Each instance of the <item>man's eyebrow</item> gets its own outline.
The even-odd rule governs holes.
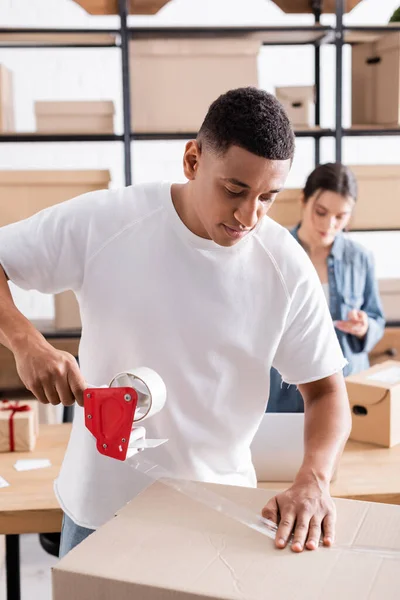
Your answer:
[[[250,189],[250,187],[249,185],[234,178],[226,178],[225,180],[233,184],[234,185],[248,189]]]

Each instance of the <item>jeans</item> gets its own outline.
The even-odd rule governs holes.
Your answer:
[[[64,514],[62,526],[59,555],[59,559],[63,557],[71,550],[89,536],[94,530],[79,526],[74,523],[68,516]]]

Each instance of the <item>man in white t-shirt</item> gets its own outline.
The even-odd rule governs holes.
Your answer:
[[[349,433],[350,415],[342,371],[345,364],[316,272],[305,253],[286,230],[265,216],[288,176],[294,152],[294,135],[284,110],[273,96],[252,87],[227,92],[212,104],[196,139],[187,143],[182,161],[187,184],[156,183],[90,193],[43,211],[29,219],[0,229],[0,341],[13,351],[22,382],[43,403],[70,405],[77,401],[71,437],[55,490],[65,514],[61,547],[62,555],[102,524],[137,493],[139,476],[127,464],[101,456],[83,422],[82,393],[86,385],[106,385],[115,374],[142,365],[156,370],[166,383],[168,398],[164,410],[147,422],[148,437],[170,438],[166,445],[154,451],[152,459],[167,466],[178,476],[197,480],[245,486],[257,485],[249,448],[266,408],[271,365],[279,371],[286,382],[298,386],[305,400],[305,459],[293,485],[268,503],[262,514],[280,523],[276,543],[278,548],[285,547],[294,529],[293,550],[316,549],[322,528],[324,543],[329,546],[334,540],[335,512],[329,490],[330,480]],[[80,370],[71,355],[54,349],[14,306],[7,283],[7,278],[22,288],[51,294],[73,289],[79,301],[83,326],[79,355]]]

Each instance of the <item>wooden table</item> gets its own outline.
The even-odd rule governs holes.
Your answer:
[[[395,504],[400,504],[400,444],[390,449],[358,442],[348,441],[335,480],[331,486],[332,496],[336,497],[359,500]],[[279,482],[259,482],[258,487],[276,490],[286,489],[290,484]]]
[[[7,596],[9,600],[18,600],[20,596],[20,571],[19,548],[19,535],[29,533],[46,533],[57,532],[61,531],[62,513],[53,490],[53,483],[58,474],[68,441],[71,429],[71,424],[62,424],[58,425],[41,425],[38,441],[34,451],[26,453],[6,453],[0,454],[0,475],[6,479],[11,486],[0,489],[0,534],[6,534],[6,562]],[[13,466],[18,459],[48,458],[51,462],[51,467],[30,471],[17,472]]]

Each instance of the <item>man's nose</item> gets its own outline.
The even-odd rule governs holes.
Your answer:
[[[237,209],[234,215],[237,221],[244,227],[249,228],[253,228],[257,224],[258,218],[258,199],[247,199],[243,201]]]

